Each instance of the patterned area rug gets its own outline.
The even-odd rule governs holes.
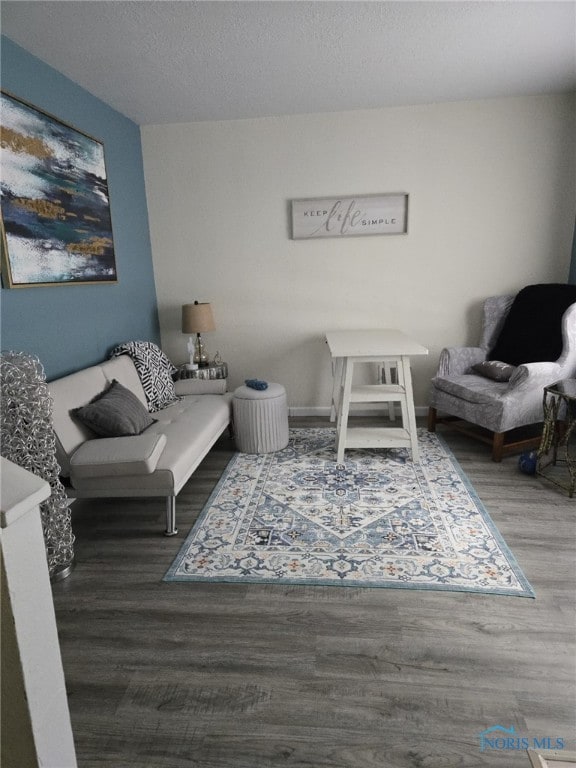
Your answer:
[[[439,436],[419,429],[420,464],[413,464],[406,449],[359,449],[347,451],[344,464],[336,464],[335,430],[328,428],[291,429],[289,447],[279,452],[262,455],[235,454],[164,579],[168,581],[209,581],[429,589],[488,593],[531,597],[535,594],[452,454]]]

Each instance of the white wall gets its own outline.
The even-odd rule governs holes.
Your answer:
[[[337,328],[399,327],[429,348],[430,355],[413,363],[416,406],[426,406],[428,386],[442,346],[476,341],[481,300],[488,295],[515,291],[527,283],[567,281],[576,204],[575,94],[440,104],[405,108],[219,122],[148,126],[142,129],[145,173],[163,349],[177,362],[186,361],[186,340],[180,332],[180,305],[196,300],[212,301],[218,330],[205,336],[209,351],[218,349],[231,366],[231,388],[252,376],[284,383],[291,406],[328,406],[331,368],[322,332]],[[401,192],[410,193],[408,235],[291,241],[288,201],[297,198]]]

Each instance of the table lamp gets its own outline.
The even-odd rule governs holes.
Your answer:
[[[209,362],[208,355],[201,336],[202,333],[215,330],[215,324],[210,303],[200,303],[196,301],[192,304],[187,304],[182,306],[182,332],[190,335],[188,343],[188,351],[190,358],[189,368],[193,369],[207,366]],[[196,334],[195,342],[191,334]]]

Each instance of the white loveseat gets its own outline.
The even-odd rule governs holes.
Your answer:
[[[62,476],[66,479],[68,495],[73,498],[162,496],[166,498],[166,535],[176,535],[176,496],[213,445],[231,422],[231,394],[225,393],[225,380],[207,381],[187,379],[175,382],[176,395],[181,396],[176,402],[150,414],[155,421],[139,435],[115,437],[98,437],[71,413],[73,409],[87,405],[115,380],[130,391],[147,407],[146,396],[134,363],[130,357],[122,355],[47,383],[53,402],[53,423],[56,440],[56,453]]]

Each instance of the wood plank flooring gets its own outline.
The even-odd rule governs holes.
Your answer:
[[[77,565],[69,579],[52,585],[79,767],[85,768],[276,768],[283,765],[311,768],[529,768],[526,750],[481,751],[479,733],[492,725],[514,726],[518,738],[564,738],[565,749],[575,749],[576,673],[575,669],[576,501],[518,471],[515,456],[494,465],[485,445],[440,428],[534,589],[537,599],[409,590],[226,584],[166,584],[162,579],[233,452],[233,443],[225,437],[214,447],[177,500],[179,536],[162,537],[164,505],[161,500],[80,500],[72,506]],[[299,419],[294,426],[328,425],[324,419]]]

